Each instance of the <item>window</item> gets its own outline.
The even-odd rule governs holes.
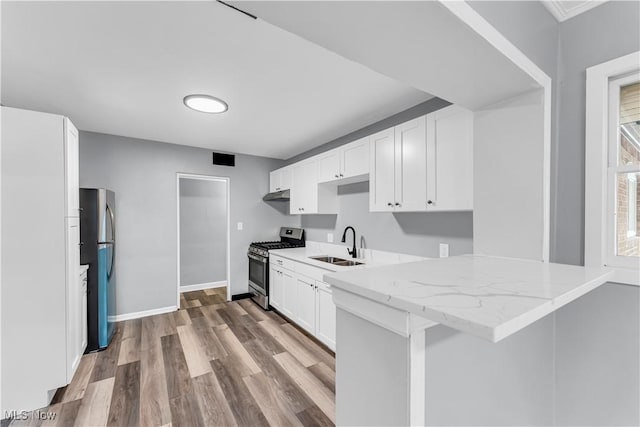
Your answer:
[[[636,263],[640,262],[640,236],[636,236],[637,222],[637,207],[638,194],[637,179],[640,172],[640,74],[634,72],[625,76],[611,79],[609,85],[608,174],[607,191],[610,195],[607,212],[609,251],[608,249],[607,265],[616,266],[628,266],[630,261]]]
[[[640,51],[587,69],[586,108],[585,199],[585,266],[607,266],[615,271],[615,282],[640,285],[640,242],[639,225],[640,196],[638,184],[640,171]]]

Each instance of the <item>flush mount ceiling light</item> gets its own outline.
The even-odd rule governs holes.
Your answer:
[[[196,111],[207,113],[222,113],[228,110],[228,105],[223,101],[219,99],[209,95],[199,94],[192,94],[194,95],[189,95],[184,98],[183,101],[186,106]]]

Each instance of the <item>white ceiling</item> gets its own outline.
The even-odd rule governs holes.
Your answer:
[[[429,99],[431,95],[394,80],[261,20],[253,20],[216,2],[2,2],[2,105],[68,115],[79,129],[240,153],[286,158],[353,131]],[[199,114],[184,107],[181,98],[191,93],[207,93],[229,102],[229,112],[219,115]]]
[[[560,23],[598,6],[609,0],[541,0],[544,5]]]
[[[231,1],[235,5],[271,23],[380,73],[454,103],[475,110],[538,88],[538,84],[524,71],[439,2],[434,1]]]

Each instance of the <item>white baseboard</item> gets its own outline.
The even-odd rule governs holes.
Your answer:
[[[216,282],[212,282],[197,284],[190,285],[180,286],[180,293],[200,290],[222,287],[227,286],[227,281],[218,281]]]
[[[167,313],[172,312],[178,310],[178,306],[169,306],[160,308],[143,311],[123,314],[118,315],[114,316],[109,316],[109,321],[113,321],[117,322],[134,319],[141,318],[154,315]]]

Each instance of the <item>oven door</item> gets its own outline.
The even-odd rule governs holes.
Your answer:
[[[250,253],[248,254],[249,262],[249,285],[264,296],[268,296],[268,258],[263,257]]]

